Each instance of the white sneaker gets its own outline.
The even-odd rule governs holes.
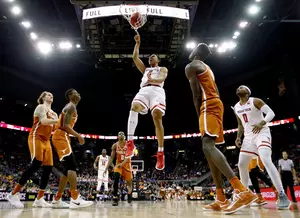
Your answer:
[[[72,197],[70,203],[70,207],[68,208],[72,209],[75,209],[84,207],[88,207],[93,205],[93,201],[87,201],[82,199],[80,195],[79,194],[77,198],[75,201]]]
[[[54,199],[53,198],[52,204],[52,208],[68,208],[71,206],[69,204],[65,202],[60,199],[57,201]]]
[[[35,207],[47,208],[51,208],[52,206],[52,205],[48,203],[43,199],[45,198],[40,198],[39,200],[36,198],[32,206]]]
[[[8,194],[6,199],[14,206],[19,209],[25,208],[23,207],[25,206],[21,203],[20,198],[20,194],[19,192],[14,194],[13,196],[12,193],[12,192]]]

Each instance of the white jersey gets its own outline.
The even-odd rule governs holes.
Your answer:
[[[258,134],[253,134],[252,132],[253,128],[253,125],[257,124],[263,120],[264,119],[263,112],[255,107],[254,102],[254,98],[250,97],[247,102],[243,105],[241,105],[239,101],[234,107],[234,111],[241,121],[244,128],[244,136],[247,137],[254,137]],[[269,127],[268,128],[266,124],[261,131],[262,132],[270,132]]]
[[[149,85],[147,84],[151,84],[149,83],[148,82],[149,78],[155,79],[156,78],[160,75],[160,71],[161,67],[154,67],[152,68],[146,68],[141,81],[140,87],[143,88],[143,87]],[[162,83],[151,83],[152,84],[159,86],[162,88],[164,86],[164,82],[160,82]]]
[[[101,154],[99,160],[98,165],[98,169],[99,171],[103,171],[105,170],[107,165],[110,158],[107,154],[104,158]]]

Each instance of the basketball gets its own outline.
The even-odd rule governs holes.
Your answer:
[[[136,27],[137,23],[140,21],[141,15],[139,12],[135,12],[134,15],[133,13],[130,19],[130,24],[134,27]]]

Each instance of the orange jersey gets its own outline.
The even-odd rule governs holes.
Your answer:
[[[117,141],[116,146],[116,164],[120,164],[121,163],[125,160],[125,156],[127,148],[126,144],[123,146],[121,146]],[[131,162],[129,158],[129,161],[123,166],[126,170],[131,171],[131,166],[130,168]]]
[[[33,120],[33,125],[31,131],[30,129],[29,137],[37,137],[42,140],[46,140],[45,141],[50,139],[53,128],[54,125],[42,125],[39,119],[39,117],[34,115]],[[58,116],[53,111],[49,110],[46,113],[46,115],[48,119],[53,119],[53,120]]]
[[[203,101],[214,98],[219,98],[219,96],[217,88],[215,81],[214,75],[212,71],[208,65],[204,64],[206,67],[206,68],[205,72],[202,73],[197,75],[200,85],[202,92],[202,101]]]
[[[65,113],[63,112],[62,111],[59,117],[59,120],[56,126],[55,134],[58,135],[56,134],[64,135],[67,133],[62,129],[64,120]],[[73,115],[70,125],[71,129],[72,128],[74,127],[78,117],[78,115],[76,111]]]

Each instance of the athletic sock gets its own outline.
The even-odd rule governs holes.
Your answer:
[[[230,180],[230,184],[231,184],[233,188],[239,190],[241,192],[248,190],[242,185],[242,184],[238,178],[239,177],[234,176],[236,177],[234,177]]]
[[[62,192],[57,192],[54,198],[56,200],[54,201],[59,201],[61,198],[63,194]]]
[[[163,152],[164,151],[164,147],[160,147],[159,145],[158,150],[158,152]]]
[[[37,197],[37,200],[39,200],[44,196],[45,190],[39,190]]]
[[[19,183],[15,186],[15,187],[13,191],[12,190],[12,195],[13,195],[21,191],[22,187]]]
[[[75,200],[78,198],[79,194],[78,190],[71,190],[71,197],[74,201]]]
[[[129,114],[128,122],[127,131],[128,136],[128,140],[133,140],[136,127],[137,127],[138,119],[138,113],[131,110]]]
[[[217,188],[216,191],[216,199],[219,201],[223,202],[227,199],[226,198],[225,196],[222,188]]]

